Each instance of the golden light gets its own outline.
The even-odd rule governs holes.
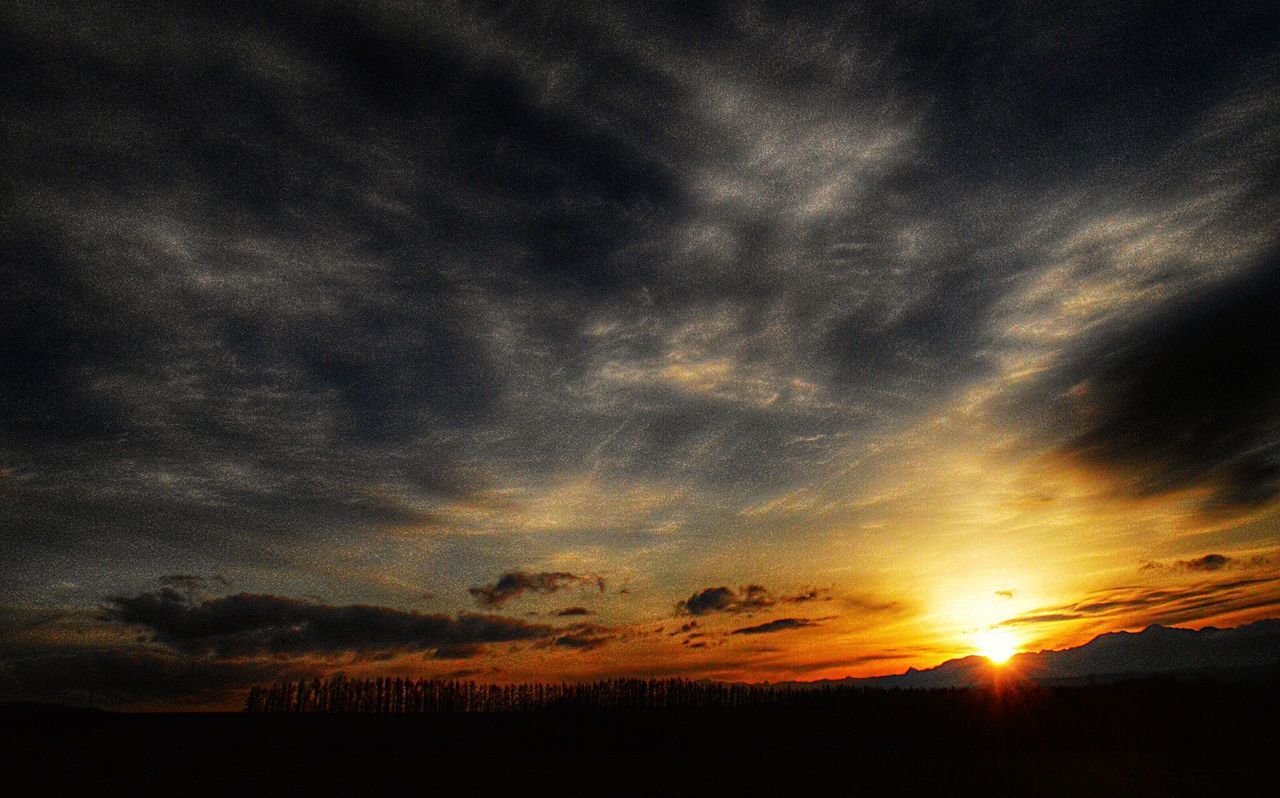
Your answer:
[[[979,654],[985,657],[994,664],[1002,664],[1009,660],[1018,651],[1018,641],[1009,631],[1001,629],[990,629],[975,634],[975,641]]]

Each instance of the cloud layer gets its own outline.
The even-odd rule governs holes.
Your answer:
[[[447,658],[457,658],[457,653],[480,644],[545,639],[555,631],[550,627],[492,615],[461,614],[453,617],[364,605],[337,606],[271,595],[239,594],[194,602],[170,588],[112,599],[106,613],[109,620],[146,627],[157,641],[182,652],[229,657],[251,655],[349,652],[368,653],[433,650]]]

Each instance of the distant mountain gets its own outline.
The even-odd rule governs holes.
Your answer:
[[[1226,676],[1261,670],[1280,665],[1280,619],[1269,619],[1230,629],[1208,627],[1198,630],[1152,625],[1138,633],[1120,632],[1104,634],[1079,647],[1019,654],[997,667],[981,655],[950,660],[930,669],[920,670],[912,668],[901,674],[867,678],[785,683],[795,688],[847,685],[887,688],[932,688],[963,687],[989,684],[997,678],[1026,679],[1045,684],[1068,684],[1095,681],[1114,681],[1154,675],[1203,675]]]

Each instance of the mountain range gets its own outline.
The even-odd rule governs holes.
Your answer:
[[[881,688],[943,688],[987,685],[999,680],[1027,680],[1043,684],[1077,684],[1122,681],[1153,676],[1207,677],[1231,679],[1250,678],[1280,670],[1280,619],[1268,619],[1229,629],[1206,627],[1200,630],[1152,625],[1139,632],[1117,632],[1102,634],[1080,647],[1017,654],[999,666],[984,657],[975,655],[949,660],[933,668],[918,670],[912,667],[902,674],[873,677],[786,683],[795,688],[834,686],[861,686]]]

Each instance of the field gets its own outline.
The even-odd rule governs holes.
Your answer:
[[[1273,687],[1145,682],[1109,686],[1011,690],[863,691],[800,704],[704,710],[551,709],[527,712],[444,712],[421,714],[312,713],[139,715],[10,707],[1,717],[9,766],[0,777],[0,793],[31,794],[29,784],[39,784],[41,794],[87,794],[124,789],[127,794],[298,793],[457,795],[904,795],[1270,795],[1280,773],[1279,693]]]

